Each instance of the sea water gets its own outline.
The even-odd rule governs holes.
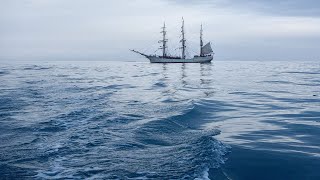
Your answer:
[[[296,178],[319,179],[320,145],[320,62],[271,62],[217,61],[210,64],[151,64],[147,62],[94,62],[50,61],[48,62],[8,62],[0,64],[0,179],[63,179],[68,178],[79,179],[262,179],[267,177],[282,178]],[[287,163],[300,162],[297,170],[295,165]],[[291,170],[297,174],[290,177]],[[264,159],[260,156],[269,155]]]

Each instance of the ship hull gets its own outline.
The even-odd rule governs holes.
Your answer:
[[[203,56],[205,57],[195,56],[194,58],[190,59],[180,59],[166,58],[154,56],[147,56],[151,63],[209,63],[213,60],[213,56]]]

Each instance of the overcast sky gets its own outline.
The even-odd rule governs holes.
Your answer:
[[[186,27],[186,36],[188,41],[189,53],[192,54],[198,51],[200,23],[204,24],[204,37],[206,41],[212,41],[217,60],[320,60],[320,1],[314,0],[8,0],[7,0],[0,0],[0,61],[17,60],[144,60],[128,50],[132,48],[148,53],[154,53],[158,46],[157,42],[161,37],[160,28],[165,20],[167,23],[171,54],[178,53],[174,50],[178,47],[181,17],[184,16]]]

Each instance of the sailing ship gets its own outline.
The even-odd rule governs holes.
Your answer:
[[[200,35],[200,51],[199,55],[196,55],[192,58],[187,58],[186,55],[186,42],[185,35],[184,20],[182,17],[182,25],[181,30],[182,36],[181,34],[182,39],[180,41],[181,45],[180,49],[182,50],[181,55],[182,56],[172,56],[167,53],[168,45],[167,46],[168,40],[166,37],[167,34],[165,22],[161,32],[162,34],[162,40],[161,40],[157,42],[161,43],[160,49],[162,50],[162,55],[148,55],[141,52],[134,50],[130,50],[141,55],[145,57],[150,60],[151,63],[208,63],[212,61],[213,60],[213,56],[214,54],[211,45],[210,41],[205,45],[203,45],[203,29],[201,24]]]

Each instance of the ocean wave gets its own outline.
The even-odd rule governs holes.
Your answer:
[[[320,72],[316,72],[304,71],[287,71],[289,72],[284,72],[282,73],[293,74],[301,74],[312,75],[316,75],[320,74]]]
[[[277,84],[284,84],[297,85],[296,83],[288,81],[274,80],[275,81],[270,80],[268,81],[261,81],[260,83]]]
[[[90,64],[74,65],[60,63],[56,65],[20,65],[3,68],[0,72],[9,71],[9,75],[1,81],[0,104],[0,173],[6,179],[208,179],[212,169],[221,167],[226,160],[231,149],[225,142],[272,150],[284,151],[289,149],[309,153],[318,154],[317,139],[319,120],[318,106],[319,102],[317,73],[283,73],[283,70],[295,72],[308,72],[308,67],[289,66],[285,63],[282,68],[256,64],[250,66],[231,63],[219,64],[215,66],[207,65],[164,65],[125,63],[107,63],[103,66]],[[316,72],[315,68],[309,72]]]
[[[147,117],[136,112],[135,114],[128,113],[124,114],[105,114],[90,120],[90,122],[100,124],[95,128],[96,134],[86,132],[87,135],[92,134],[92,136],[82,139],[76,135],[62,138],[69,141],[62,143],[51,141],[56,150],[50,146],[44,151],[48,153],[46,157],[55,157],[50,163],[49,168],[37,171],[38,173],[36,177],[41,178],[94,178],[117,179],[192,179],[202,177],[205,169],[212,168],[217,168],[226,161],[226,153],[230,152],[230,147],[213,138],[221,132],[217,129],[207,130],[203,130],[187,126],[195,117],[201,113],[198,108],[199,104],[187,101],[188,102],[181,102],[183,105],[176,115],[169,115],[163,118],[155,119],[131,126],[126,125],[129,123],[140,120]],[[83,111],[79,112],[73,112],[62,116],[58,119],[64,119],[63,123],[71,123],[74,121],[73,125],[69,124],[67,131],[76,131],[71,134],[79,134],[78,130],[74,129],[80,118],[89,112]],[[60,158],[62,153],[64,158]],[[75,147],[70,146],[74,143]],[[171,111],[170,108],[165,111]],[[62,132],[54,132],[59,133],[65,134]],[[68,149],[61,149],[64,147]],[[62,125],[54,124],[58,126]]]
[[[0,70],[0,76],[4,76],[10,74],[10,71],[6,70]]]
[[[25,67],[24,66],[23,70],[37,70],[41,71],[42,70],[46,70],[54,68],[53,66],[45,66],[33,65],[29,65]]]
[[[137,142],[131,146],[135,147],[127,149],[127,146],[123,147],[117,147],[116,151],[99,152],[102,154],[93,154],[94,164],[87,161],[88,165],[78,165],[82,163],[79,156],[71,159],[65,159],[57,158],[50,167],[50,169],[45,171],[38,171],[37,177],[42,178],[88,178],[93,177],[111,179],[139,179],[143,178],[154,179],[192,179],[202,177],[204,170],[208,168],[216,168],[225,162],[225,156],[229,151],[228,147],[212,137],[212,133],[200,133],[191,132],[183,134],[184,138],[176,136],[169,140],[170,144],[163,145],[155,144],[148,144],[148,146],[137,145]],[[130,146],[130,144],[124,142],[120,144],[126,144]],[[87,154],[88,159],[91,155]],[[78,161],[74,159],[78,157]],[[66,168],[66,166],[74,168]],[[109,167],[106,169],[102,167]]]
[[[154,84],[153,87],[154,88],[161,88],[166,87],[166,84],[163,82],[158,82]]]

